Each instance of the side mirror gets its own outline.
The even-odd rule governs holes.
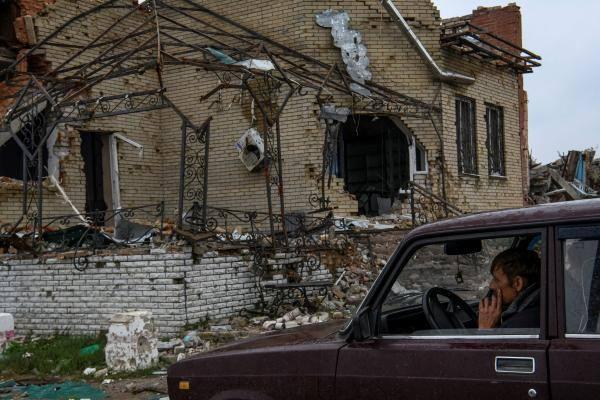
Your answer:
[[[358,312],[352,319],[352,339],[359,341],[363,341],[368,339],[372,337],[371,322],[371,310],[369,307],[365,307]]]

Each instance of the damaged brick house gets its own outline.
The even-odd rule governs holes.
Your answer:
[[[61,231],[60,244],[75,253],[73,263],[53,254],[35,260],[0,257],[0,291],[0,309],[16,314],[18,329],[45,332],[66,328],[82,332],[97,331],[112,313],[131,308],[152,310],[162,333],[173,334],[190,322],[232,315],[263,300],[260,286],[265,264],[323,267],[305,245],[332,225],[303,226],[289,215],[335,215],[381,214],[413,199],[436,210],[433,216],[522,205],[527,179],[527,111],[522,75],[537,66],[539,57],[521,48],[521,22],[518,6],[478,10],[466,17],[443,22],[431,1],[338,1],[333,3],[300,1],[146,1],[139,4],[120,1],[1,1],[0,101],[0,248],[20,231],[44,240]],[[104,242],[138,244],[147,236],[148,226],[170,221],[197,241],[216,233],[238,241],[233,247],[199,253],[160,242],[164,253],[122,254]],[[248,225],[271,226],[268,255],[261,235],[244,236]],[[79,264],[77,253],[90,236],[94,253]],[[330,280],[338,272],[321,268],[314,274]],[[137,218],[139,225],[123,225],[120,221]],[[173,229],[159,231],[167,237]]]
[[[136,10],[127,2],[88,3],[60,0],[56,2],[2,1],[2,65],[9,68],[3,74],[2,97],[4,123],[13,126],[0,134],[1,148],[0,221],[13,223],[30,207],[35,194],[25,201],[21,181],[26,170],[32,183],[38,175],[34,160],[42,160],[43,215],[71,214],[72,209],[92,211],[165,202],[168,218],[178,218],[181,167],[182,113],[189,126],[198,127],[210,116],[210,137],[205,190],[206,204],[226,208],[267,211],[267,196],[273,209],[295,212],[310,209],[309,203],[331,207],[339,215],[382,213],[401,198],[412,181],[423,190],[467,212],[522,205],[527,181],[527,103],[522,74],[539,65],[539,57],[521,48],[521,19],[518,7],[479,9],[469,16],[443,21],[431,1],[356,1],[331,4],[300,1],[202,2],[202,11],[191,1],[144,3]],[[22,162],[23,147],[12,138],[30,130],[54,103],[71,106],[104,101],[112,96],[146,92],[167,96],[172,107],[150,109],[143,113],[113,113],[107,118],[73,118],[57,124],[34,159]],[[262,137],[265,150],[254,149],[257,159],[267,158],[250,172],[245,168],[234,145],[253,126]],[[38,104],[26,121],[17,122],[10,108],[24,92],[21,105],[27,104],[29,93],[23,90],[32,75],[34,86],[48,89],[49,100]],[[216,65],[269,60],[268,52],[277,52],[278,62],[219,69]],[[341,58],[339,49],[349,44],[335,35],[339,31],[353,34],[354,46]],[[284,73],[271,88],[261,75]],[[54,182],[60,182],[73,207],[66,205]],[[61,80],[64,91],[55,95],[49,86]],[[263,108],[281,107],[275,124],[275,114]],[[265,170],[270,170],[270,181],[265,194]],[[243,69],[256,71],[248,82]],[[237,34],[235,47],[226,30]],[[292,95],[286,97],[286,86],[292,83]],[[287,55],[298,56],[284,65]],[[322,15],[328,6],[335,12]],[[261,43],[267,51],[258,54]],[[176,7],[188,8],[187,14]]]

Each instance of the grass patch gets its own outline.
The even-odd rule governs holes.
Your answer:
[[[80,376],[86,367],[105,368],[104,350],[106,343],[106,335],[92,336],[75,336],[59,335],[49,338],[44,338],[23,343],[11,343],[0,357],[0,375],[15,374],[15,375],[34,374],[40,376],[56,375],[71,376]],[[80,350],[94,344],[99,344],[99,350],[92,354],[80,355]]]

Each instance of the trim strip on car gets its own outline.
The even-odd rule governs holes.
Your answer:
[[[584,339],[600,339],[600,334],[565,334],[565,338]]]
[[[539,335],[450,335],[428,336],[384,336],[380,338],[388,340],[392,339],[396,340],[400,339],[407,340],[429,340],[452,339],[484,340],[512,339],[539,339]]]

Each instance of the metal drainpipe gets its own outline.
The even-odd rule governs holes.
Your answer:
[[[411,43],[419,53],[421,57],[427,64],[436,77],[439,81],[463,84],[472,84],[475,82],[475,78],[455,72],[444,70],[438,65],[402,15],[398,9],[391,0],[381,0],[381,3],[393,20],[395,20],[400,28],[405,34]]]

